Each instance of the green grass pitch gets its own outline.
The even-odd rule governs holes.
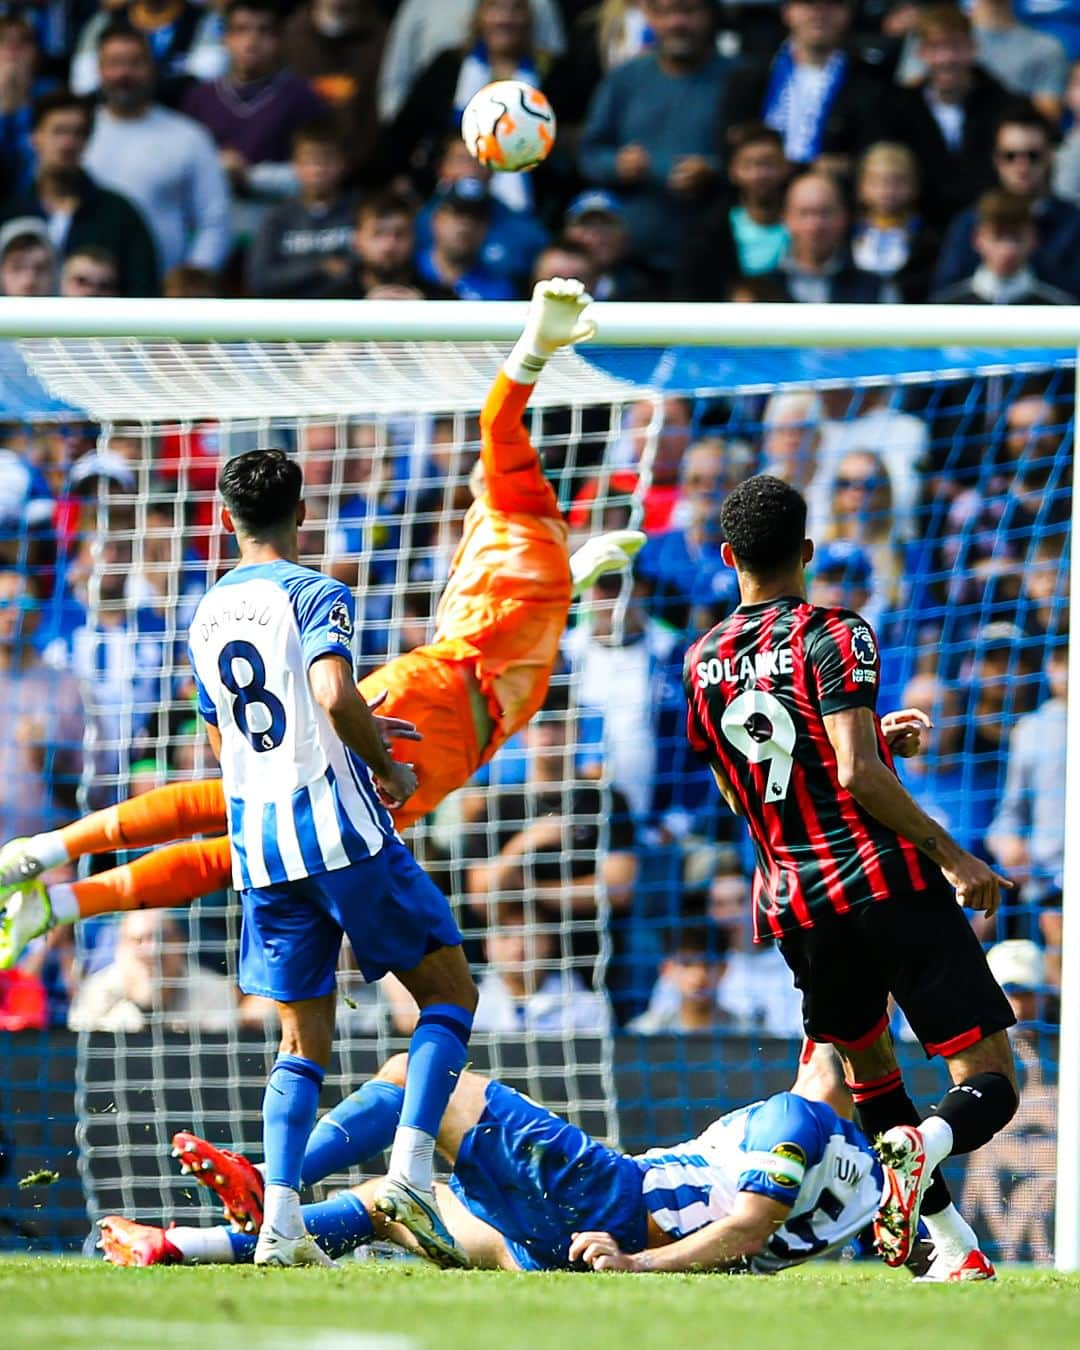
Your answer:
[[[770,1278],[734,1278],[721,1276],[515,1275],[481,1272],[443,1272],[417,1265],[346,1262],[340,1270],[257,1271],[251,1267],[119,1269],[87,1261],[14,1258],[0,1262],[0,1343],[23,1350],[62,1350],[190,1347],[194,1350],[498,1350],[706,1350],[711,1347],[760,1350],[1047,1350],[1080,1346],[1080,1278],[1030,1270],[1005,1270],[997,1283],[952,1287],[913,1286],[907,1275],[873,1266],[828,1263]]]

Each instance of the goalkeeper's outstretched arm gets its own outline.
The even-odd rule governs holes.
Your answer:
[[[583,315],[592,300],[579,281],[556,278],[538,284],[534,289],[524,330],[497,376],[481,413],[482,455],[485,496],[496,510],[544,515],[557,513],[553,495],[541,472],[538,458],[522,419],[532,389],[548,360],[559,348],[590,337],[596,329]]]

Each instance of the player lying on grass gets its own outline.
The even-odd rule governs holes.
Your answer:
[[[568,529],[522,420],[535,381],[555,350],[592,335],[583,313],[591,300],[579,282],[555,279],[536,286],[523,333],[494,382],[481,415],[482,450],[472,487],[476,493],[438,610],[435,641],[394,659],[358,684],[363,695],[386,719],[413,722],[423,738],[408,749],[420,786],[393,818],[402,830],[433,810],[452,791],[462,786],[542,706],[572,599],[603,573],[623,569],[645,540],[637,531],[619,531],[595,537],[568,559]],[[165,787],[76,821],[63,829],[8,843],[0,852],[0,970],[12,967],[29,941],[56,924],[123,910],[176,906],[229,886],[231,872],[227,837],[178,844],[77,883],[44,886],[38,874],[84,855],[147,847],[200,834],[222,835],[227,827],[224,795],[218,779]]]
[[[438,1195],[443,1219],[474,1267],[514,1270],[584,1269],[626,1271],[746,1270],[769,1274],[831,1251],[851,1241],[872,1219],[882,1198],[883,1171],[863,1133],[828,1102],[851,1109],[828,1047],[818,1047],[801,1065],[795,1090],[723,1115],[696,1139],[636,1156],[619,1153],[509,1087],[473,1072],[463,1072],[442,1121],[437,1146],[454,1170]],[[303,1174],[307,1184],[361,1163],[387,1146],[401,1108],[407,1057],[398,1054],[354,1096],[366,1098],[366,1108],[353,1113],[346,1128],[325,1116],[311,1136]],[[109,1261],[122,1266],[250,1261],[256,1237],[231,1228],[155,1228],[112,1215],[100,1221],[100,1245]],[[379,1237],[416,1250],[409,1234],[374,1211],[373,1197],[379,1183],[370,1181],[303,1210],[306,1225],[326,1252],[339,1256]],[[262,1179],[251,1163],[186,1134],[173,1140],[186,1167],[252,1215],[258,1212]]]

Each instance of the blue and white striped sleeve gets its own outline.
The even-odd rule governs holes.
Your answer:
[[[789,1206],[793,1204],[808,1170],[822,1161],[828,1141],[828,1132],[820,1116],[818,1105],[792,1093],[779,1093],[763,1102],[750,1113],[742,1146],[746,1158],[737,1182],[737,1190],[761,1194]]]
[[[322,576],[316,576],[296,587],[292,594],[292,601],[300,632],[305,668],[309,668],[314,661],[325,655],[337,655],[352,663],[353,652],[355,607],[352,594],[344,584]]]

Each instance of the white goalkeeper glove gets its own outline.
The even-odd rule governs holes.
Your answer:
[[[507,373],[518,382],[533,382],[547,360],[560,348],[593,337],[596,331],[596,323],[582,316],[593,300],[580,281],[560,278],[538,282],[534,288],[523,332],[506,364]]]

